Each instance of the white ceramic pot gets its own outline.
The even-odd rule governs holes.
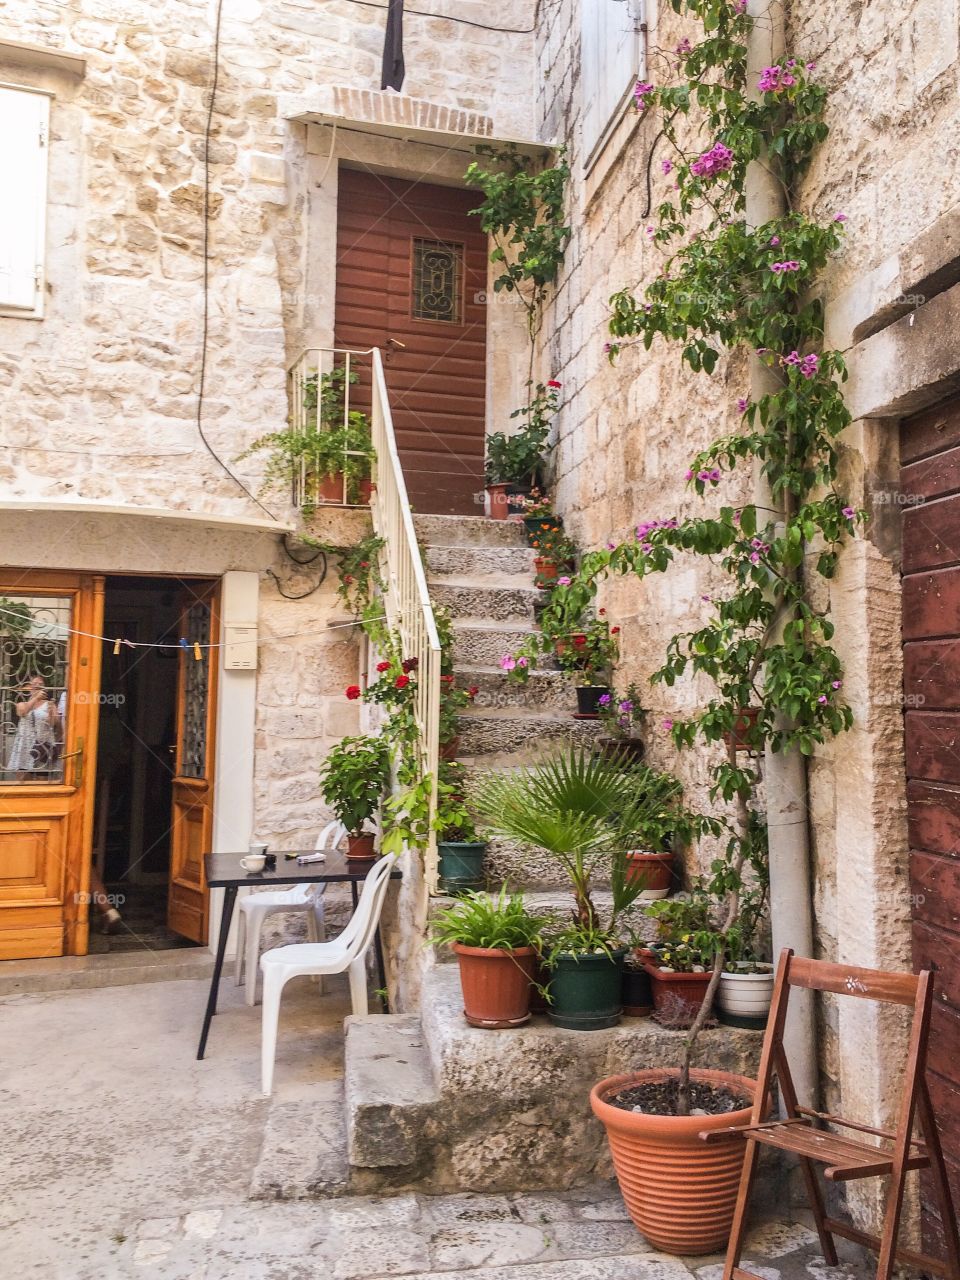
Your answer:
[[[723,1013],[739,1018],[747,1018],[765,1023],[771,1003],[774,984],[774,973],[771,965],[760,965],[761,972],[747,973],[722,973],[718,993],[718,1004]]]

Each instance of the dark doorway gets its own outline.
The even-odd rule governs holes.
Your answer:
[[[90,953],[139,949],[162,950],[194,944],[167,927],[167,911],[171,848],[170,835],[178,686],[178,652],[174,649],[135,648],[107,643],[104,647],[100,699],[94,823],[93,857],[108,895],[121,914],[111,933],[103,933],[101,915],[91,907]],[[138,643],[177,642],[180,602],[178,579],[107,577],[105,583],[104,635]]]

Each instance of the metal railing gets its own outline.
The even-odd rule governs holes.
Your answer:
[[[416,658],[417,672],[414,713],[417,724],[422,775],[429,778],[429,834],[424,852],[424,876],[431,894],[437,891],[438,865],[435,825],[438,792],[441,647],[396,442],[381,354],[376,347],[367,351],[316,349],[306,350],[290,371],[291,428],[300,435],[323,429],[317,412],[310,407],[324,375],[342,369],[342,421],[346,426],[357,411],[368,415],[372,447],[371,482],[360,494],[365,506],[368,492],[374,530],[383,543],[381,559],[384,611],[388,627],[400,637],[403,658]],[[347,469],[345,465],[340,496],[326,497],[315,466],[307,455],[300,460],[299,474],[294,476],[294,501],[301,510],[326,502],[360,505],[349,501]],[[363,455],[361,450],[344,449],[344,459]]]
[[[293,466],[292,501],[299,510],[308,511],[324,504],[366,506],[370,496],[370,482],[362,477],[368,470],[369,459],[362,446],[364,431],[356,416],[365,412],[356,406],[351,390],[359,380],[364,356],[369,357],[369,352],[314,348],[305,351],[288,372],[291,431],[303,440],[303,447]],[[325,433],[340,436],[342,447],[332,450],[323,446]]]

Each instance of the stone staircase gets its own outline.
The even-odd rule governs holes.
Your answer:
[[[595,1080],[624,1069],[678,1064],[685,1036],[643,1019],[625,1019],[619,1027],[587,1033],[558,1029],[540,1015],[525,1027],[504,1033],[470,1028],[463,1018],[458,969],[447,954],[433,952],[423,979],[420,1012],[346,1019],[343,1103],[317,1109],[314,1141],[291,1141],[291,1119],[278,1112],[270,1124],[250,1194],[259,1197],[293,1198],[363,1192],[546,1189],[566,1188],[611,1175],[606,1144],[587,1103]],[[434,603],[450,608],[455,632],[454,662],[458,685],[479,687],[475,704],[460,720],[460,756],[471,774],[519,767],[552,742],[596,740],[602,730],[596,722],[574,721],[575,690],[559,671],[538,670],[523,687],[507,682],[498,661],[534,630],[541,593],[534,586],[533,558],[520,523],[421,515],[415,519]],[[507,841],[493,840],[487,855],[491,888],[504,882],[523,891],[531,910],[565,916],[573,904],[567,883],[551,859],[521,851]],[[760,1034],[726,1029],[704,1033],[697,1058],[704,1064],[749,1074],[759,1052]],[[601,884],[594,897],[601,914],[611,897]],[[432,912],[452,901],[435,897]]]

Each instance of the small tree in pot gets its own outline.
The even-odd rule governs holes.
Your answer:
[[[357,736],[343,738],[329,753],[321,767],[320,776],[324,797],[348,832],[348,853],[351,858],[373,859],[375,834],[364,830],[365,825],[373,821],[389,784],[390,774],[390,760],[387,742],[383,737]]]

